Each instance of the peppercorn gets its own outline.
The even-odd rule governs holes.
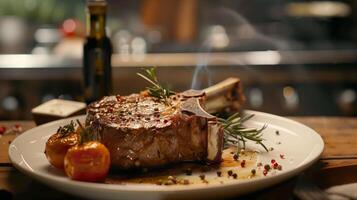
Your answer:
[[[234,154],[233,157],[233,159],[237,161],[239,157],[237,154]]]
[[[264,169],[268,171],[270,170],[270,167],[267,163],[265,166],[264,164]]]
[[[238,175],[235,173],[232,175],[234,179],[237,179]]]
[[[280,135],[280,133],[277,129],[275,133],[277,134],[275,135]]]
[[[222,173],[221,171],[217,171],[217,176],[220,177],[221,177]]]
[[[256,174],[256,170],[254,169],[251,170],[252,175],[255,175]]]
[[[228,176],[232,176],[233,172],[234,171],[230,170],[228,172]]]
[[[244,168],[246,163],[246,161],[244,160],[242,160],[241,165],[242,168]]]
[[[264,170],[263,173],[264,176],[266,176],[268,172],[267,170]]]
[[[204,180],[205,179],[205,175],[203,174],[202,174],[198,176],[201,178],[199,179]]]
[[[280,165],[279,164],[277,168],[280,172],[282,170],[282,166]]]
[[[277,169],[279,165],[278,163],[274,163],[273,166],[274,169]]]

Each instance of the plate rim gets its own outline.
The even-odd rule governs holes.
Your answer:
[[[190,191],[218,189],[229,187],[243,187],[248,186],[253,182],[257,183],[266,182],[268,186],[275,184],[295,175],[309,167],[320,158],[325,146],[323,139],[315,130],[297,121],[273,114],[263,112],[250,110],[245,110],[244,113],[247,113],[274,118],[303,127],[304,129],[309,130],[309,134],[312,133],[317,139],[319,143],[316,145],[321,145],[320,149],[311,151],[316,153],[313,156],[309,155],[309,158],[304,160],[296,167],[290,170],[282,172],[276,175],[245,180],[241,180],[238,182],[230,182],[222,184],[194,185],[170,187],[157,185],[153,186],[148,184],[130,184],[128,185],[114,184],[92,183],[88,182],[76,181],[68,179],[65,181],[59,177],[55,177],[49,174],[40,173],[32,170],[27,167],[21,166],[14,156],[13,153],[21,153],[14,149],[17,143],[28,134],[38,129],[42,129],[53,125],[78,118],[84,118],[86,115],[80,115],[50,122],[30,129],[21,134],[14,139],[9,146],[8,152],[9,158],[14,167],[23,173],[35,179],[50,185],[65,185],[71,187],[75,187],[87,189],[94,189],[103,191],[126,192],[150,192],[150,191],[163,193],[177,191]],[[268,183],[272,181],[272,184]]]

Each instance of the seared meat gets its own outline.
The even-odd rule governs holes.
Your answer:
[[[89,105],[87,109],[87,114],[86,125],[98,132],[101,141],[110,151],[112,167],[120,169],[150,168],[183,161],[198,161],[219,162],[221,158],[221,152],[223,140],[223,129],[214,117],[203,111],[199,104],[199,102],[204,100],[204,94],[190,91],[187,96],[183,93],[174,95],[166,102],[161,101],[156,98],[140,94],[134,94],[127,96],[111,96],[105,97],[100,100]]]

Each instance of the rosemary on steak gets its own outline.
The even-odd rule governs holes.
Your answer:
[[[64,127],[60,126],[57,131],[57,132],[60,136],[61,137],[65,137],[69,134],[75,131],[75,123],[71,120],[72,121],[68,124],[63,126]]]
[[[262,131],[268,126],[266,125],[259,129],[252,128],[248,128],[243,125],[244,122],[252,118],[255,115],[249,115],[242,117],[239,116],[239,113],[235,113],[227,119],[218,118],[222,124],[224,129],[224,143],[225,147],[232,145],[236,145],[238,148],[238,152],[241,148],[241,142],[244,150],[247,140],[255,141],[256,143],[261,145],[266,151],[268,151],[267,147],[263,144]],[[152,96],[164,101],[166,104],[168,97],[176,93],[168,89],[160,84],[157,78],[156,72],[156,68],[151,68],[147,69],[144,69],[145,73],[144,74],[138,73],[136,74],[143,78],[147,81],[153,85],[147,88],[150,96]]]
[[[167,98],[172,95],[176,93],[175,92],[170,90],[166,87],[162,86],[159,82],[157,78],[156,72],[156,68],[152,67],[154,68],[144,69],[145,73],[144,74],[138,73],[136,74],[138,75],[146,80],[150,83],[152,84],[152,86],[147,88],[150,96],[152,96],[164,101],[167,102]]]
[[[248,128],[243,125],[243,123],[255,116],[253,114],[240,117],[239,113],[235,113],[228,118],[226,119],[219,118],[219,120],[222,124],[224,129],[224,146],[226,147],[230,145],[236,145],[239,152],[242,147],[244,150],[247,140],[250,140],[256,142],[256,143],[261,145],[266,151],[268,151],[267,147],[263,144],[262,131],[267,127],[266,123],[262,128],[258,129],[254,128]]]

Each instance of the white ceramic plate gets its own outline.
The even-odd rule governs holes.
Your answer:
[[[84,116],[82,116],[56,121],[42,125],[27,131],[16,138],[11,144],[9,148],[9,156],[14,166],[22,172],[50,186],[71,194],[93,199],[179,199],[190,198],[188,199],[201,198],[205,199],[212,198],[221,198],[244,194],[273,185],[297,174],[305,169],[318,159],[322,152],[324,147],[323,139],[313,130],[297,122],[285,118],[270,114],[253,111],[246,111],[248,113],[256,115],[245,124],[251,127],[260,127],[267,123],[268,127],[264,132],[265,143],[268,148],[274,148],[273,151],[258,154],[258,161],[264,163],[269,163],[271,159],[275,159],[283,166],[283,170],[268,174],[267,176],[257,176],[256,178],[239,180],[231,180],[223,183],[164,186],[152,184],[132,183],[121,185],[73,181],[67,178],[64,173],[50,166],[44,154],[45,144],[47,140],[59,127],[68,123],[72,119],[79,119],[84,120]],[[263,151],[261,147],[251,143],[248,147]],[[279,156],[284,154],[284,160]],[[276,134],[277,129],[280,134]]]

